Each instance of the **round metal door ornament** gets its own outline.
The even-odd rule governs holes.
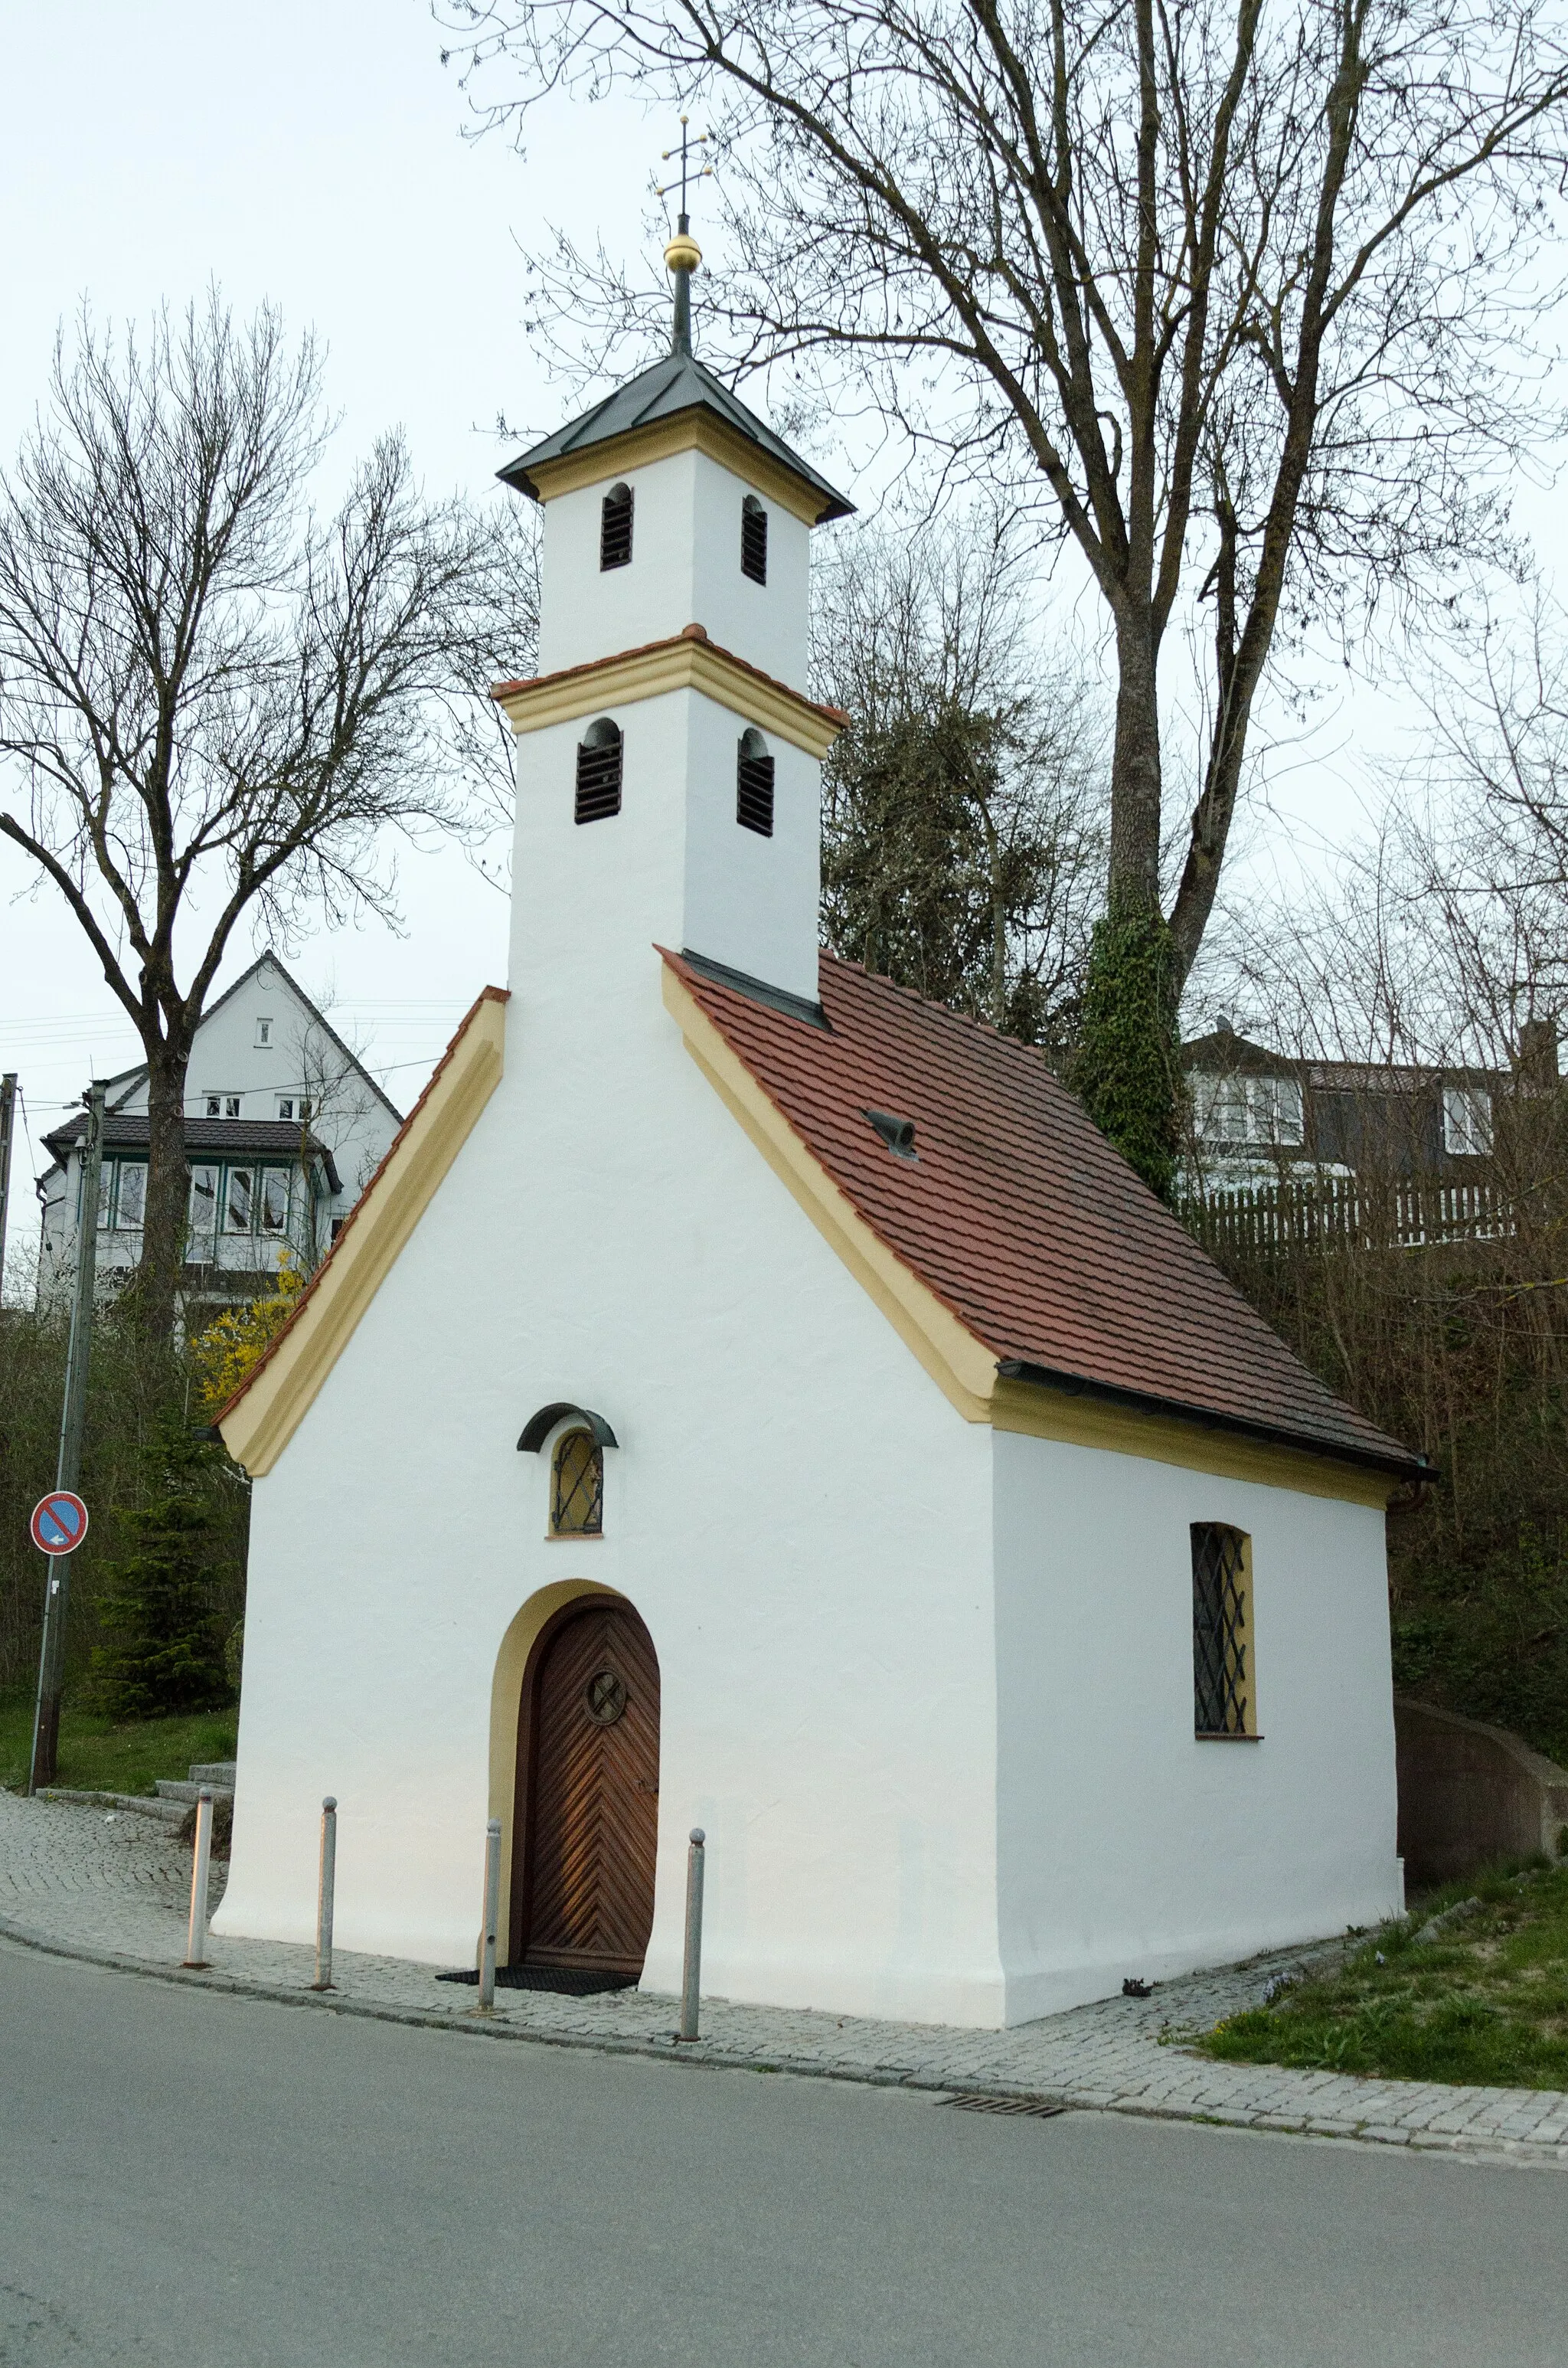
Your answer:
[[[627,1686],[621,1677],[612,1669],[601,1668],[589,1679],[585,1695],[585,1705],[591,1719],[604,1726],[613,1725],[624,1715],[628,1701]]]

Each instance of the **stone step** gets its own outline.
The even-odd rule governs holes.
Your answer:
[[[189,1764],[187,1771],[189,1781],[198,1786],[206,1785],[233,1791],[236,1783],[237,1762],[229,1760],[220,1762]]]
[[[38,1798],[81,1805],[91,1805],[111,1811],[130,1813],[144,1816],[176,1829],[183,1822],[187,1804],[159,1797],[124,1795],[105,1792],[55,1787],[40,1788]]]
[[[184,1780],[156,1780],[156,1793],[161,1800],[186,1805],[195,1803],[203,1790],[210,1792],[214,1800],[233,1800],[233,1786],[218,1784],[207,1779],[199,1782]]]

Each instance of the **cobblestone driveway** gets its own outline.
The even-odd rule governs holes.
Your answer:
[[[1161,2034],[1200,2030],[1260,1997],[1269,1978],[1312,1953],[1298,1949],[1157,1986],[1149,2000],[1115,1998],[996,2033],[703,2001],[703,2040],[677,2053],[689,2059],[957,2090],[1049,2097],[1074,2106],[1441,2149],[1568,2168],[1568,2095],[1556,2091],[1429,2085],[1207,2062]],[[149,1817],[0,1793],[0,1934],[60,1952],[324,2009],[441,2025],[472,2035],[674,2055],[674,2001],[630,1991],[587,1999],[502,1990],[492,2021],[474,2018],[472,1990],[439,1983],[430,1966],[337,1951],[331,1998],[310,1992],[314,1963],[305,1947],[212,1937],[208,1974],[181,1974],[190,1881],[190,1853]],[[214,1907],[225,1871],[214,1870]]]

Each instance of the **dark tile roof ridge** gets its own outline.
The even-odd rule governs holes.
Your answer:
[[[529,472],[634,433],[661,418],[676,418],[699,409],[710,412],[730,430],[824,498],[820,519],[851,515],[854,506],[694,354],[668,352],[609,391],[580,416],[536,440],[497,472],[501,481],[540,497]]]
[[[308,1280],[290,1315],[239,1388],[217,1413],[214,1422],[220,1424],[249,1390],[290,1333],[368,1203],[392,1159],[416,1121],[484,1003],[510,1001],[510,990],[488,985],[483,988],[459,1025],[415,1101],[408,1112],[329,1247],[326,1255]]]

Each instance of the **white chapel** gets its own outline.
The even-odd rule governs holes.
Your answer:
[[[1383,1519],[1415,1461],[1310,1375],[1102,1139],[1038,1053],[818,950],[820,765],[844,719],[805,689],[811,533],[850,506],[693,358],[687,291],[699,257],[681,218],[671,353],[502,472],[545,516],[540,672],[495,689],[518,746],[509,983],[484,989],[280,1338],[221,1425],[255,1489],[233,1868],[217,1930],[301,1941],[313,1935],[319,1804],[338,1799],[337,1943],[457,1969],[474,1964],[487,1818],[503,1821],[502,1960],[539,1986],[679,1987],[687,1832],[709,1836],[704,1987],[738,2000],[998,2028],[1166,1975],[1375,1920],[1401,1906]]]

